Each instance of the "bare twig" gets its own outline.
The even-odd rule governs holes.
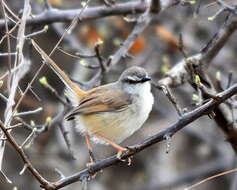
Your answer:
[[[97,43],[95,46],[96,57],[97,57],[100,67],[103,73],[104,72],[107,70],[105,63],[104,65],[104,62],[102,55],[101,57],[100,48],[100,44]]]
[[[10,38],[9,34],[9,30],[7,22],[7,16],[5,10],[5,5],[3,0],[1,0],[1,4],[3,12],[3,14],[5,18],[4,21],[5,19],[5,24],[6,36],[7,40],[8,56],[8,68],[10,72],[11,69],[11,57],[10,55],[11,51]]]
[[[71,53],[67,52],[60,47],[56,48],[63,53],[71,57],[79,59],[80,58],[95,58],[96,56],[96,54],[88,55],[82,54],[78,52],[75,53],[75,55]],[[98,69],[98,66],[97,67]]]
[[[155,87],[162,90],[163,92],[168,98],[175,108],[179,116],[182,116],[183,112],[182,108],[180,106],[177,102],[176,98],[174,97],[170,91],[169,87],[165,86],[164,85],[160,86],[155,85]]]
[[[204,179],[205,180],[201,180],[201,181],[190,186],[184,189],[186,190],[190,190],[206,182],[218,177],[232,173],[237,172],[237,168],[235,168],[233,169],[219,173],[217,174]]]
[[[3,101],[7,103],[8,102],[8,98],[4,96],[4,95],[0,93],[0,97]]]
[[[44,108],[40,107],[34,110],[28,111],[17,113],[14,114],[13,117],[21,117],[22,116],[29,115],[41,112],[43,109]]]
[[[233,14],[237,16],[237,12],[236,8],[229,5],[223,1],[221,0],[215,0],[217,4],[221,6],[222,8],[226,9]]]
[[[11,53],[12,52],[8,53],[0,53],[0,56],[15,56],[17,54],[15,52]]]
[[[40,30],[30,34],[26,35],[26,38],[29,39],[31,38],[39,35],[47,32],[48,30],[48,26],[47,25],[42,29]]]

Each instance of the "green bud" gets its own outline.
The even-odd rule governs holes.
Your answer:
[[[193,94],[192,97],[193,100],[195,101],[199,100],[199,96],[197,94]]]
[[[220,71],[217,71],[216,74],[216,79],[220,81],[221,79],[221,75]]]
[[[87,65],[87,61],[85,59],[81,59],[79,62],[80,64],[84,66]]]
[[[32,120],[31,119],[30,124],[31,126],[35,126],[35,122]]]
[[[195,82],[198,86],[199,85],[201,84],[201,80],[199,76],[200,75],[195,75]]]
[[[101,45],[105,42],[100,38],[98,38],[96,43],[97,45]]]
[[[81,6],[84,7],[88,4],[87,3],[83,1],[82,3],[81,1]]]
[[[208,17],[208,21],[212,21],[216,18],[212,16],[213,17]]]
[[[43,30],[48,31],[49,27],[48,25],[45,25]]]
[[[40,84],[45,85],[43,86],[47,86],[48,85],[47,78],[44,76],[39,79]]]
[[[46,126],[47,125],[50,125],[52,121],[52,117],[48,116],[45,121]]]
[[[3,85],[4,83],[1,79],[0,84],[0,89]]]

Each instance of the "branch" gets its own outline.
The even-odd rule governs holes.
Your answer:
[[[25,42],[25,28],[26,20],[30,14],[31,10],[29,0],[26,0],[24,4],[24,8],[21,20],[21,23],[18,30],[17,37],[17,44],[16,49],[17,53],[15,58],[14,67],[13,69],[15,69],[19,66],[19,70],[17,70],[9,75],[10,82],[9,85],[9,95],[8,100],[4,114],[5,121],[4,122],[5,127],[9,127],[13,118],[14,110],[13,112],[13,107],[15,104],[15,97],[20,80],[24,77],[24,75],[28,72],[30,63],[29,61],[24,59],[23,51],[23,47]],[[0,171],[2,168],[2,162],[4,154],[5,146],[5,142],[2,142],[0,146]],[[3,134],[0,134],[1,138]]]
[[[204,63],[203,66],[207,69],[210,64],[210,63],[223,47],[237,28],[237,20],[233,20],[233,21],[227,24],[223,24],[225,25],[219,30],[217,34],[215,34],[213,39],[211,39],[209,43],[202,49],[200,53],[194,55],[182,60],[174,66],[171,70],[166,73],[166,77],[162,79],[158,82],[160,85],[163,85],[171,87],[175,87],[179,86],[183,84],[187,81],[189,80],[190,75],[186,69],[187,62],[188,63],[195,64],[199,65],[200,63]]]
[[[165,130],[162,131],[152,136],[141,143],[130,147],[131,151],[127,152],[121,159],[125,159],[140,152],[145,149],[153,145],[166,139],[167,135],[171,137],[177,132],[189,124],[202,116],[207,114],[209,113],[220,104],[229,98],[237,93],[237,84],[234,85],[228,89],[218,94],[217,95],[218,99],[213,99],[201,106],[188,113],[184,114],[178,121]],[[95,173],[103,169],[121,162],[122,161],[115,156],[113,156],[102,160],[95,163],[91,168],[85,169],[71,176],[65,178],[61,180],[54,183],[55,189],[59,189],[64,187],[79,180],[85,180],[83,179],[88,178],[91,176]]]
[[[88,8],[83,11],[83,16],[80,21],[85,21],[87,20],[116,15],[120,15],[133,14],[142,13],[146,10],[149,5],[148,3],[142,2],[138,1],[140,2],[132,2],[126,3],[116,4],[116,6],[110,7],[99,6],[91,8],[88,7]],[[51,24],[57,22],[69,22],[73,20],[81,11],[82,9],[65,10],[53,9],[48,9],[43,12],[43,13],[36,15],[32,18],[27,19],[26,22],[27,25],[35,26]],[[5,26],[5,19],[0,19],[0,30],[4,30]],[[8,28],[12,27],[16,24],[8,20]]]
[[[9,129],[8,131],[6,127],[0,120],[0,127],[2,131],[6,137],[8,141],[20,156],[23,161],[25,166],[27,166],[27,168],[38,181],[45,189],[50,190],[54,189],[52,185],[40,175],[36,169],[34,168],[29,159],[24,152],[22,147],[19,146],[12,135],[10,134]]]
[[[224,9],[226,9],[230,12],[236,16],[237,16],[237,11],[235,7],[233,6],[228,5],[228,4],[221,0],[215,0],[217,4],[223,8]]]
[[[148,9],[139,17],[135,26],[132,31],[127,38],[122,44],[120,48],[108,59],[107,65],[113,65],[117,64],[120,60],[122,58],[126,56],[128,54],[127,53],[132,46],[138,35],[141,34],[150,23],[155,15],[156,14],[157,16],[160,12],[165,10],[170,7],[179,3],[179,0],[168,0],[164,1],[158,0],[152,0],[149,9]]]

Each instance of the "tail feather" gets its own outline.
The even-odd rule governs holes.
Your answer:
[[[44,52],[34,40],[32,40],[32,43],[34,47],[38,52],[40,54],[42,58],[45,62],[57,75],[71,92],[79,98],[77,99],[81,99],[84,96],[85,92],[79,88],[77,84],[72,81],[71,80],[64,71],[62,71],[52,59]]]

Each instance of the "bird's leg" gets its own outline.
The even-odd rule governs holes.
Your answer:
[[[88,148],[90,161],[87,165],[89,167],[93,165],[95,161],[95,158],[92,151],[92,145],[90,140],[90,136],[87,134],[85,134],[86,143]]]
[[[125,161],[121,159],[122,155],[125,151],[128,151],[128,149],[117,144],[111,140],[104,136],[98,133],[95,133],[95,135],[99,138],[103,140],[109,144],[113,147],[118,151],[117,154],[117,158],[123,161]],[[128,163],[130,166],[131,162],[131,158],[128,158]]]

